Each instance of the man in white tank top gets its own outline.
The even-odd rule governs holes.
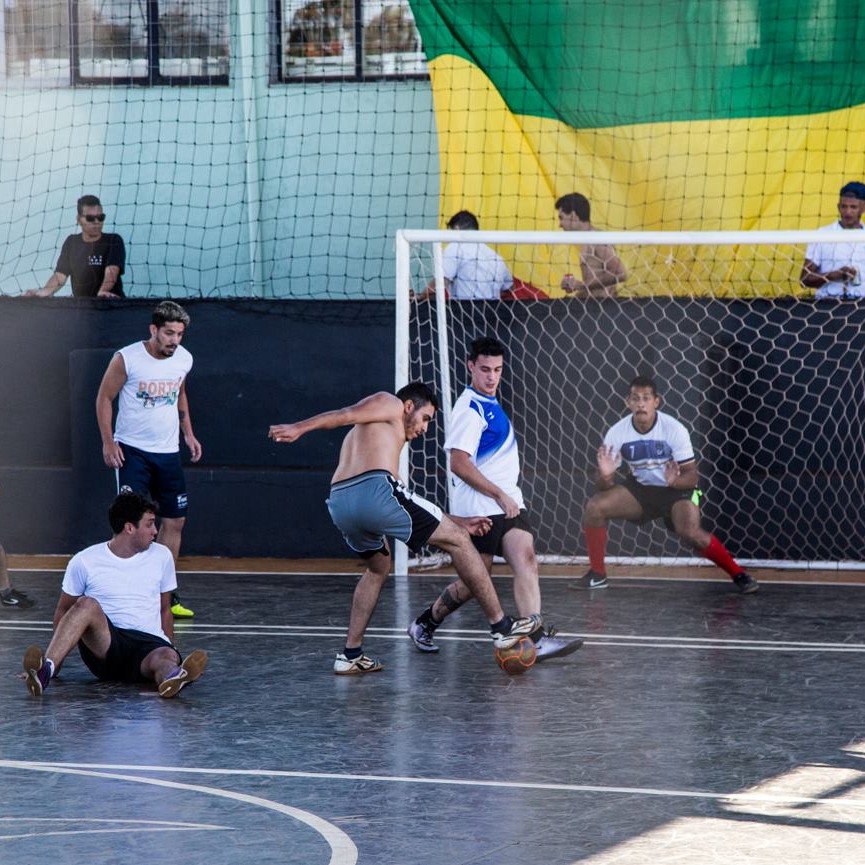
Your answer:
[[[165,300],[154,309],[148,340],[137,342],[120,349],[113,357],[104,375],[96,400],[96,413],[103,444],[103,458],[107,466],[116,471],[118,492],[126,490],[146,494],[159,504],[160,522],[158,542],[169,548],[175,560],[178,556],[188,503],[179,447],[179,438],[181,431],[194,463],[202,457],[202,447],[193,434],[186,388],[186,378],[193,365],[192,355],[180,344],[191,318],[177,303]],[[193,612],[182,605],[175,592],[170,610],[177,617],[191,617]],[[112,403],[119,396],[116,428],[112,431]]]

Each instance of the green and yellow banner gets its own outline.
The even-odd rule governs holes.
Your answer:
[[[458,209],[475,211],[483,229],[557,230],[556,198],[577,191],[591,200],[593,225],[605,230],[730,230],[815,228],[833,220],[840,187],[847,181],[865,179],[865,77],[860,60],[865,46],[865,13],[859,0],[440,0],[410,0],[429,62],[440,145],[442,225]],[[578,266],[577,254],[561,247],[525,263],[510,249],[515,274],[559,297],[561,277]],[[784,293],[797,289],[800,261],[768,269],[760,278]]]

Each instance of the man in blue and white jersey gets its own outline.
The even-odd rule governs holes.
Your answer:
[[[591,569],[570,587],[596,589],[608,586],[605,564],[608,521],[612,519],[623,519],[637,523],[663,519],[667,528],[702,555],[727,572],[742,594],[758,590],[758,582],[747,574],[715,536],[702,528],[696,459],[688,431],[676,418],[658,410],[660,402],[655,382],[651,378],[640,375],[631,381],[626,403],[631,413],[610,428],[597,454],[596,492],[587,503],[583,522]],[[623,483],[616,483],[615,474],[623,465],[628,471]]]
[[[445,444],[450,456],[453,479],[450,497],[450,512],[459,516],[486,515],[492,522],[492,528],[486,535],[471,537],[489,573],[495,555],[503,555],[513,571],[515,600],[521,616],[540,614],[541,598],[533,532],[519,483],[520,466],[517,442],[511,421],[496,397],[504,366],[505,347],[496,338],[484,337],[472,341],[468,364],[471,382],[455,403]],[[433,640],[435,630],[450,613],[472,598],[472,593],[462,580],[455,580],[409,627],[408,632],[418,649],[425,652],[439,651]],[[536,644],[538,661],[573,653],[583,644],[581,640],[566,641],[553,636],[553,631],[540,628],[530,636]]]

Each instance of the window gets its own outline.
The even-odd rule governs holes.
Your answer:
[[[427,75],[427,70],[419,33],[415,26],[408,0],[279,0],[278,16],[281,23],[280,80],[362,79]]]
[[[228,82],[228,0],[0,0],[5,5],[6,71],[9,78],[39,78],[43,82],[68,83],[70,78],[74,84],[217,84]]]

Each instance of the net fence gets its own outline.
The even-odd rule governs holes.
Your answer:
[[[442,225],[456,211],[470,209],[488,230],[555,230],[558,197],[578,190],[592,202],[592,224],[607,230],[810,229],[832,221],[841,184],[865,176],[865,87],[855,47],[865,39],[865,16],[856,0],[808,3],[781,0],[699,3],[636,0],[627,9],[579,0],[551,0],[539,6],[518,0],[159,0],[2,0],[0,21],[0,294],[17,295],[47,282],[65,236],[77,232],[75,202],[81,194],[98,194],[108,215],[105,227],[127,242],[125,289],[132,296],[376,299],[393,297],[393,238],[398,228]],[[532,285],[554,296],[560,284],[557,261],[533,262]],[[698,269],[678,258],[663,278],[677,280],[684,294],[697,292]],[[755,294],[787,275],[768,273],[748,283]],[[718,272],[730,262],[704,261],[720,294]],[[669,287],[642,281],[642,292],[663,294]]]
[[[522,460],[522,487],[537,530],[537,550],[550,561],[573,560],[586,555],[581,523],[585,503],[593,491],[596,452],[610,426],[625,415],[629,380],[641,374],[657,380],[663,410],[680,419],[691,432],[701,480],[704,521],[741,561],[784,564],[861,562],[865,517],[857,504],[865,490],[865,440],[860,419],[865,401],[865,305],[858,301],[806,299],[792,274],[801,274],[806,246],[799,238],[757,243],[627,242],[615,235],[615,252],[629,265],[615,297],[571,296],[560,299],[456,300],[443,289],[425,297],[424,290],[436,276],[434,242],[412,242],[403,281],[405,323],[404,374],[435,384],[446,403],[432,441],[410,452],[409,482],[426,496],[446,507],[448,478],[443,449],[448,407],[468,383],[466,359],[471,339],[486,335],[498,337],[509,350],[499,397],[514,423]],[[609,553],[612,558],[690,561],[694,555],[659,523],[637,526],[620,522],[610,527]],[[494,248],[526,262],[549,255],[537,243],[521,245],[510,235]],[[437,232],[432,238],[476,245],[471,232]],[[447,273],[447,247],[438,278]]]

